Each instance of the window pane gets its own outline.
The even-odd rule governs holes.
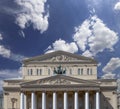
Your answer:
[[[78,75],[80,75],[80,69],[78,69]]]
[[[87,73],[89,76],[89,68],[87,68]]]
[[[72,74],[72,69],[70,69],[70,74]]]
[[[81,75],[83,75],[83,67],[81,70]]]
[[[90,70],[90,75],[92,75],[92,67]]]
[[[32,75],[33,71],[34,70],[30,69],[30,75]]]
[[[48,69],[48,75],[50,75],[50,69]]]

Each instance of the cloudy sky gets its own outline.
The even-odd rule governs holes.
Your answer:
[[[82,55],[89,57],[94,57],[98,62],[98,76],[104,78],[119,78],[120,68],[120,26],[120,0],[0,0],[0,84],[2,84],[2,80],[8,78],[16,77],[20,77],[21,73],[21,61],[22,59],[58,50],[62,50],[77,54]]]

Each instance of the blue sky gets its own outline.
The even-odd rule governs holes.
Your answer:
[[[62,50],[77,54],[95,58],[98,62],[98,76],[104,78],[119,78],[120,68],[120,51],[119,53],[120,45],[120,39],[119,41],[120,35],[120,0],[33,0],[0,0],[0,77],[1,85],[3,79],[14,77],[19,77],[21,74],[21,61],[22,59],[31,57],[46,53],[46,52],[50,52],[58,50]]]

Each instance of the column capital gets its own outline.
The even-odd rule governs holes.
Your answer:
[[[45,90],[40,91],[43,93],[43,92],[46,93],[48,91]]]
[[[78,93],[80,91],[78,90],[73,91]]]
[[[91,91],[85,91],[85,93],[89,93]]]
[[[26,91],[21,90],[20,93],[25,93]]]
[[[55,90],[51,92],[53,92],[53,93],[58,91]]]
[[[63,92],[68,92],[67,88],[66,90],[63,90]]]

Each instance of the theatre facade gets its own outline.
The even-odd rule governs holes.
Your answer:
[[[94,59],[62,51],[58,51],[50,53],[49,53],[42,55],[23,60],[22,69],[22,78],[16,78],[4,80],[4,86],[3,84],[4,94],[4,109],[117,109],[117,93],[116,95],[117,84],[115,79],[98,79],[97,76],[98,72],[97,71],[97,63]]]

